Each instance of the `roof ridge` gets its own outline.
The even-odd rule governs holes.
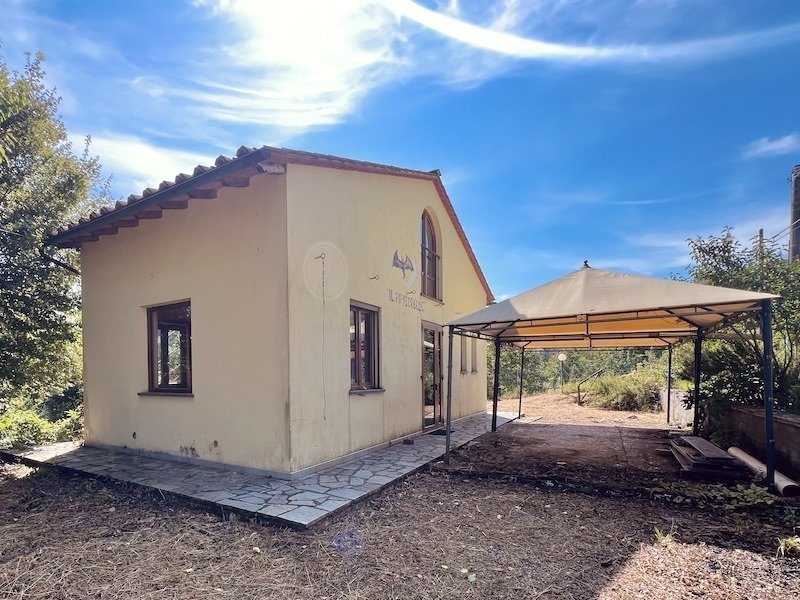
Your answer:
[[[47,237],[47,243],[64,247],[79,247],[81,242],[97,240],[99,235],[115,233],[119,227],[132,227],[139,223],[137,219],[159,217],[161,210],[168,208],[186,208],[190,197],[216,197],[216,191],[220,186],[241,185],[230,181],[230,175],[245,172],[245,177],[251,177],[264,161],[292,164],[302,164],[326,168],[345,169],[375,174],[401,176],[427,180],[433,183],[485,291],[488,303],[494,302],[494,297],[442,182],[440,170],[424,171],[326,154],[263,145],[259,148],[239,146],[234,157],[221,155],[216,158],[212,166],[198,165],[193,169],[192,174],[178,173],[173,180],[163,180],[157,188],[149,187],[144,189],[141,194],[132,194],[124,201],[116,201],[113,206],[107,206],[59,229]],[[200,187],[211,182],[212,188]],[[193,195],[203,192],[203,196]]]

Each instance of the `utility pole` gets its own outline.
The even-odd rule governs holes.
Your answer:
[[[760,227],[758,235],[758,249],[759,271],[759,281],[760,291],[764,292],[764,229]]]
[[[790,177],[791,189],[790,231],[789,242],[789,261],[791,262],[800,257],[800,165],[795,165],[792,169]]]

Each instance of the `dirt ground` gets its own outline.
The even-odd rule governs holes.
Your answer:
[[[666,413],[638,412],[609,410],[583,405],[577,405],[574,394],[545,393],[523,398],[522,410],[524,417],[520,420],[524,422],[592,424],[612,425],[624,427],[650,428],[673,429],[666,422]],[[498,411],[518,414],[519,406],[519,398],[500,399],[498,403]],[[487,405],[487,410],[491,411],[491,401]]]
[[[204,509],[142,489],[58,472],[6,465],[0,471],[0,598],[312,598],[329,599],[428,598],[669,599],[698,597],[721,600],[740,598],[767,599],[800,597],[800,558],[776,558],[777,539],[794,533],[790,524],[764,521],[749,513],[715,514],[666,505],[542,489],[517,482],[482,480],[435,472],[415,475],[314,531],[298,532],[241,521],[226,521]]]
[[[628,495],[645,495],[664,480],[678,481],[680,468],[668,447],[670,431],[678,429],[667,425],[665,414],[609,410],[577,404],[573,395],[547,393],[523,398],[522,409],[523,417],[501,428],[498,432],[487,434],[456,452],[449,470],[464,473],[479,473],[558,483],[590,492],[607,491]],[[506,399],[499,402],[498,411],[518,414],[519,399]]]

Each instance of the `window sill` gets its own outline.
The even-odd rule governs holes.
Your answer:
[[[420,293],[420,296],[425,299],[435,303],[439,305],[444,305],[444,303],[442,299],[431,296],[429,296],[423,293]]]
[[[385,392],[385,388],[368,388],[366,389],[350,389],[349,392],[350,395],[364,395],[368,394],[381,393]]]
[[[182,397],[186,397],[193,398],[194,396],[193,392],[177,391],[173,391],[165,390],[163,391],[152,391],[140,392],[136,395],[141,396],[161,396]]]

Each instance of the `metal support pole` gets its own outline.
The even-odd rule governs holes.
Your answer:
[[[672,372],[672,368],[673,348],[671,344],[668,349],[668,360],[667,383],[667,392],[666,411],[667,423],[670,424],[671,406],[671,390]]]
[[[450,463],[451,433],[452,411],[452,364],[453,346],[454,330],[452,325],[448,327],[448,351],[447,374],[446,409],[446,438],[445,461],[446,465]]]
[[[772,309],[771,300],[765,300],[762,304],[761,318],[763,349],[763,366],[765,421],[765,449],[766,481],[770,490],[774,490],[775,467],[774,460],[774,443],[773,404],[773,360]]]
[[[500,337],[495,337],[495,356],[494,371],[493,394],[493,401],[492,424],[491,431],[496,431],[497,427],[497,416],[498,408],[499,386],[500,358]]]
[[[519,381],[519,403],[518,418],[521,418],[522,414],[521,409],[522,409],[523,387],[524,372],[525,356],[525,350],[524,346],[521,350],[520,378]]]
[[[702,330],[698,330],[695,340],[694,355],[694,407],[693,430],[693,435],[697,436],[699,432],[700,402],[700,387],[701,367],[703,334]]]

